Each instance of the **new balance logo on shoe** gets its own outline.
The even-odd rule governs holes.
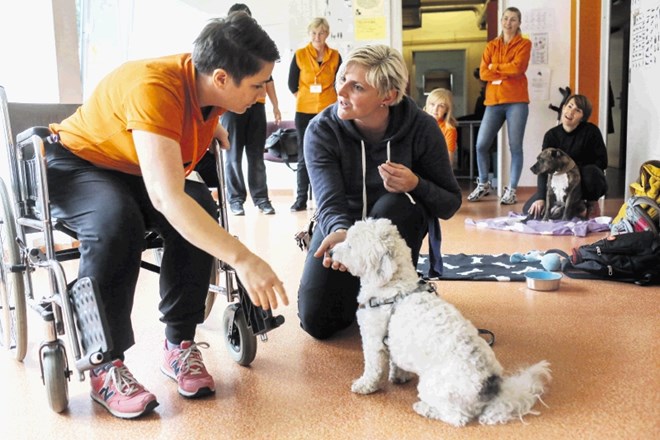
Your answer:
[[[91,390],[91,398],[102,406],[113,415],[120,418],[135,418],[150,412],[159,405],[155,396],[144,388],[133,376],[121,360],[116,360],[90,372]]]
[[[176,381],[178,385],[178,393],[185,397],[190,398],[206,396],[215,393],[215,386],[213,378],[207,371],[203,363],[202,357],[199,347],[204,348],[208,348],[210,344],[203,342],[197,343],[190,341],[182,341],[180,346],[176,346],[169,350],[165,340],[164,355],[164,359],[161,365],[161,371],[166,375]]]

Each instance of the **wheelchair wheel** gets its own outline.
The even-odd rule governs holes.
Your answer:
[[[47,398],[49,405],[53,411],[60,413],[66,409],[68,405],[68,374],[64,350],[58,345],[47,345],[41,352],[44,383],[46,387]]]
[[[23,360],[26,354],[27,344],[27,324],[25,292],[23,274],[11,269],[21,263],[20,253],[16,239],[16,226],[10,200],[3,180],[0,178],[0,243],[1,247],[0,278],[0,345],[5,349],[11,351],[13,356],[19,361]]]
[[[223,327],[225,334],[225,343],[232,359],[240,365],[247,366],[255,359],[257,348],[257,339],[248,326],[244,312],[241,309],[239,304],[233,303],[226,308],[223,317]]]

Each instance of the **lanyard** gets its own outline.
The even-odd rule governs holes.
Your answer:
[[[313,55],[311,51],[316,49],[312,46],[307,52],[312,61],[312,66],[314,66],[316,71],[316,67],[319,70],[314,73],[315,77],[314,83],[317,84],[319,75],[321,74],[328,64],[322,61],[320,65],[317,60]],[[329,48],[328,47],[325,51],[329,53]],[[325,54],[324,57],[324,61],[326,57],[326,55]]]

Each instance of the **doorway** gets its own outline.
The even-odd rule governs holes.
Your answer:
[[[453,95],[454,101],[454,115],[458,116],[466,114],[466,103],[467,87],[465,79],[466,63],[466,55],[465,50],[438,50],[434,51],[413,51],[413,62],[415,74],[412,96],[420,108],[424,107],[427,94],[431,91],[426,89],[437,87],[449,88]]]
[[[630,20],[630,0],[612,0],[610,12],[609,60],[608,72],[609,78],[609,88],[608,99],[609,105],[606,143],[608,154],[608,168],[607,173],[608,189],[608,197],[613,198],[625,197],[626,192],[625,183],[625,178],[627,143],[628,76],[629,68]]]

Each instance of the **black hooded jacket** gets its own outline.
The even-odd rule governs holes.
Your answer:
[[[363,203],[363,185],[366,181],[367,213],[377,200],[387,192],[377,167],[388,160],[388,142],[390,154],[389,161],[407,166],[419,177],[419,184],[410,194],[417,202],[422,204],[432,219],[448,219],[461,207],[461,192],[452,170],[444,138],[435,120],[421,109],[409,97],[404,97],[402,102],[390,108],[390,120],[383,140],[377,143],[370,143],[362,138],[353,121],[343,121],[337,115],[337,103],[329,106],[311,121],[305,133],[304,144],[304,155],[317,205],[319,227],[324,235],[343,228],[348,228],[356,221],[362,219]],[[363,179],[362,142],[365,150],[366,164]]]

